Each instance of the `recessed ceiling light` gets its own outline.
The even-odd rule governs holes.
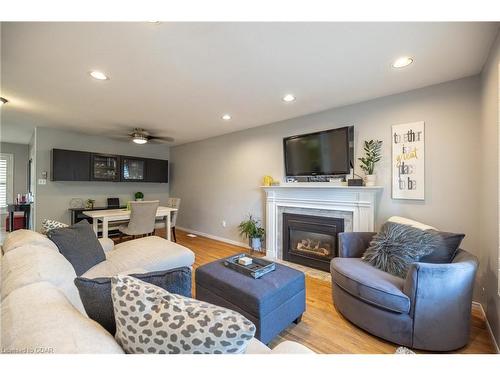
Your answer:
[[[99,80],[107,80],[110,78],[103,73],[99,71],[92,71],[89,73],[92,78]]]
[[[402,68],[407,66],[414,62],[412,57],[404,56],[406,57],[401,57],[395,60],[393,64],[392,65],[393,68]]]
[[[283,96],[282,100],[286,102],[291,102],[296,100],[296,97],[295,96],[291,94],[286,94],[288,95]]]
[[[0,105],[6,104],[8,101],[8,100],[2,97],[0,97]]]
[[[227,121],[231,120],[232,116],[231,118],[231,115],[228,114],[224,114],[222,117],[223,120]]]

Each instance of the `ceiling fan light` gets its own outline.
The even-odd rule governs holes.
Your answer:
[[[146,144],[148,141],[146,137],[138,135],[133,138],[133,142],[137,144]]]

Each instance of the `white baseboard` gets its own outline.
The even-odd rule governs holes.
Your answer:
[[[248,249],[250,248],[249,244],[247,243],[232,240],[222,237],[217,236],[199,231],[188,228],[178,226],[175,228],[189,233],[190,233],[209,238],[215,240],[241,247]]]
[[[472,304],[475,305],[479,306],[480,309],[484,317],[486,323],[487,329],[490,335],[492,341],[495,347],[497,353],[500,353],[500,351],[499,347],[492,330],[488,320],[484,309],[481,303],[474,301],[472,301]]]

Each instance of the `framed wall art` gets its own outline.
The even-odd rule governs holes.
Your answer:
[[[412,123],[393,125],[392,129],[392,199],[425,200],[425,123],[421,121]]]

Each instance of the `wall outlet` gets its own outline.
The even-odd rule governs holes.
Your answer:
[[[224,227],[224,229],[227,225],[226,221],[224,220],[223,219],[221,223],[222,227]]]
[[[46,185],[47,181],[48,180],[41,178],[43,179],[38,179],[38,185]]]

